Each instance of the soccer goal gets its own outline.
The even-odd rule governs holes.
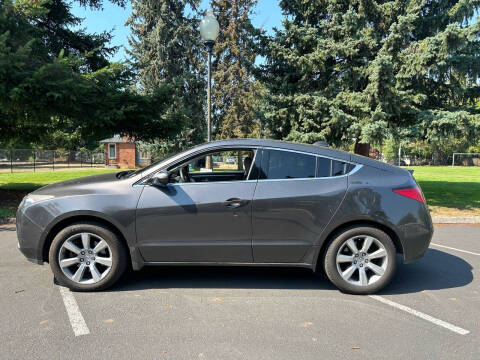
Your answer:
[[[480,153],[453,153],[452,166],[480,166]]]

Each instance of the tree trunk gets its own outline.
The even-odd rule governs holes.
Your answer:
[[[368,157],[369,157],[370,148],[370,144],[368,143],[359,143],[357,138],[355,143],[354,152],[355,154],[362,155]]]

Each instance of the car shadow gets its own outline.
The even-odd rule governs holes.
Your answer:
[[[172,288],[249,289],[335,289],[328,280],[314,274],[309,269],[278,267],[257,267],[195,266],[148,266],[137,272],[128,272],[110,291],[130,291],[157,288],[161,289]]]
[[[382,294],[404,294],[420,292],[424,290],[438,290],[462,287],[467,285],[473,281],[473,267],[466,261],[460,257],[435,249],[429,248],[422,258],[409,264],[404,264],[399,262],[396,273],[390,284],[379,293]]]
[[[219,267],[161,266],[153,267],[144,267],[141,271],[128,273],[109,291],[129,291],[149,289],[183,288],[268,289],[333,290],[336,288],[324,277],[315,275],[308,269],[299,268],[249,267]],[[403,264],[398,256],[398,265],[396,274],[390,284],[380,294],[403,294],[414,293],[426,290],[438,290],[465,286],[473,281],[472,266],[462,258],[434,249],[429,249],[423,258],[411,264]]]

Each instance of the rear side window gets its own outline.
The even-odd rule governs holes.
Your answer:
[[[262,171],[259,178],[262,179],[283,179],[306,178],[314,178],[316,170],[316,157],[311,155],[279,150],[264,150],[262,161]]]
[[[338,176],[343,175],[347,172],[346,169],[346,163],[334,160],[332,162],[332,167],[331,176]]]
[[[344,162],[335,160],[332,160],[332,167],[331,176],[337,176],[344,175],[348,173],[353,169],[354,165],[349,163]]]
[[[331,173],[331,166],[332,160],[327,158],[319,157],[317,157],[317,177],[329,177]]]

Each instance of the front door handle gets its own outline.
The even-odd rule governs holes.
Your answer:
[[[246,200],[242,200],[238,198],[229,198],[231,199],[227,199],[224,203],[225,206],[229,208],[238,208],[242,206],[248,202]]]

